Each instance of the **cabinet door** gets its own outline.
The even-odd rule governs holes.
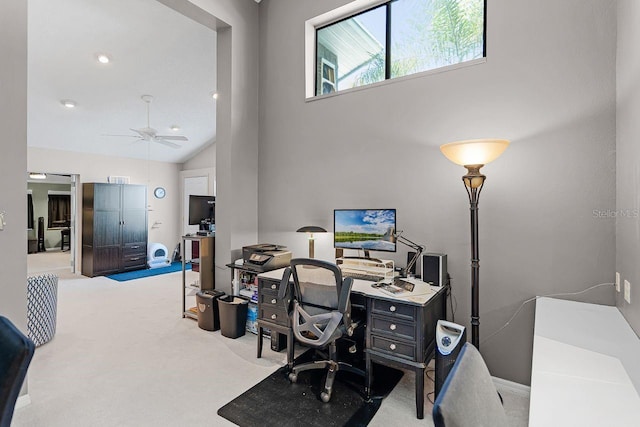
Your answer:
[[[138,185],[122,185],[122,219],[123,223],[122,230],[122,244],[125,245],[129,243],[147,243],[147,210],[146,187]]]
[[[113,273],[120,271],[120,247],[102,247],[93,249],[93,271],[94,275],[101,275]]]

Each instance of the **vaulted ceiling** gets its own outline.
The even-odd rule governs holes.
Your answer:
[[[154,0],[29,0],[28,41],[28,146],[172,162],[183,162],[216,140],[216,102],[212,95],[216,90],[216,33]],[[181,148],[174,148],[155,142],[138,141],[135,137],[106,135],[137,135],[131,129],[147,128],[147,105],[140,97],[147,94],[154,96],[150,106],[149,124],[160,135],[185,135],[189,141],[172,141]],[[62,100],[74,100],[76,108],[67,108],[62,105]],[[107,64],[99,63],[98,54],[106,54],[110,60]]]

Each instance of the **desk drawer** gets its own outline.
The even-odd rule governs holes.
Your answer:
[[[260,279],[259,282],[259,290],[260,292],[265,291],[269,291],[273,292],[277,294],[280,285],[280,281],[269,280],[265,279]]]
[[[408,305],[402,302],[395,302],[384,300],[374,299],[372,305],[374,314],[383,314],[395,318],[404,319],[410,321],[415,321],[416,317],[416,310],[414,306]]]
[[[270,306],[271,305],[259,304],[259,318],[266,321],[273,322],[279,325],[285,326],[289,326],[289,318],[286,311],[278,307]]]
[[[273,292],[268,292],[264,291],[259,293],[259,301],[263,306],[268,307],[272,307],[277,309],[286,311],[285,302],[282,300],[278,299],[277,293]]]
[[[371,337],[372,349],[376,350],[399,357],[414,361],[416,360],[416,348],[415,344],[412,344],[372,334]]]
[[[410,322],[398,321],[401,319],[395,319],[389,316],[385,316],[373,315],[371,318],[371,333],[383,333],[395,338],[395,337],[414,341],[416,338],[416,330],[414,322]]]

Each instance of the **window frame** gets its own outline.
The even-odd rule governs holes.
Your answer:
[[[398,77],[391,77],[391,18],[392,10],[389,6],[397,0],[355,0],[352,5],[345,5],[305,22],[306,30],[306,78],[307,82],[306,97],[307,101],[334,96],[347,92],[355,91],[404,80],[442,72],[486,62],[487,54],[487,0],[483,0],[482,57],[421,71]],[[385,50],[385,75],[383,80],[377,82],[345,89],[337,90],[331,93],[318,93],[318,31],[381,7],[386,7]],[[309,43],[314,43],[311,51],[313,55],[313,75],[309,76]],[[314,87],[309,91],[309,81]],[[336,74],[336,87],[338,82]]]

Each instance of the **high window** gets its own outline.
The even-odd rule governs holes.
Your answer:
[[[473,60],[485,56],[485,0],[393,0],[324,26],[316,27],[316,66],[315,95],[321,95]]]

